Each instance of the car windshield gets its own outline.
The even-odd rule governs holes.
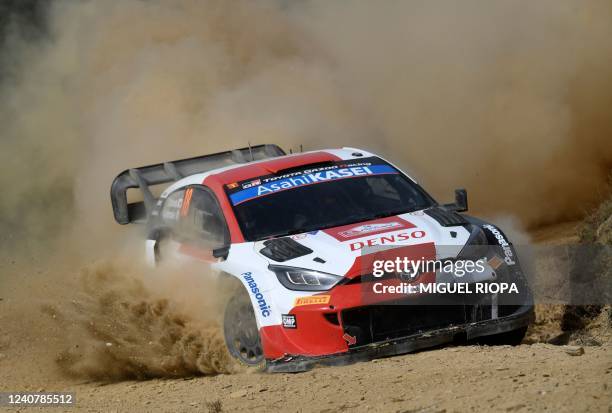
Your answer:
[[[436,203],[421,188],[390,165],[379,158],[373,157],[359,160],[332,162],[321,165],[305,166],[291,172],[281,171],[279,175],[270,175],[226,185],[226,189],[245,239],[249,241],[253,241],[339,226],[427,208]]]

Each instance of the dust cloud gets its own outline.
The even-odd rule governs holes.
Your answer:
[[[93,260],[141,253],[140,229],[120,227],[113,222],[108,191],[115,174],[128,168],[260,143],[278,143],[286,149],[356,146],[381,152],[411,173],[441,201],[447,201],[455,187],[467,187],[474,212],[506,216],[526,227],[578,217],[600,199],[612,162],[612,42],[612,4],[607,0],[426,2],[316,1],[129,0],[83,1],[48,1],[41,37],[26,36],[27,29],[15,24],[4,40],[0,89],[0,186],[0,245],[4,262],[0,291],[55,302],[70,300],[69,288],[52,295],[37,293],[37,281],[81,289],[79,272]],[[109,292],[127,320],[136,313],[160,315],[159,333],[170,334],[176,326],[167,311],[173,304],[142,296],[143,305],[117,298]],[[93,358],[72,350],[65,354],[66,368],[100,375]],[[193,371],[193,358],[175,358],[170,363],[176,371]],[[104,320],[106,308],[99,302],[86,307]],[[50,268],[57,262],[73,270],[35,272],[38,267]],[[163,371],[139,361],[144,376]],[[205,347],[219,337],[213,333],[200,340]],[[27,275],[31,289],[24,291],[19,278]],[[220,370],[214,362],[201,371]],[[126,358],[109,349],[108,357]],[[113,342],[111,333],[95,332]]]
[[[160,270],[150,270],[144,275],[141,267],[124,263],[119,265],[116,260],[93,263],[82,270],[80,280],[82,284],[80,294],[71,301],[71,305],[60,309],[53,306],[44,306],[43,311],[57,322],[65,333],[69,345],[56,357],[61,371],[73,377],[103,380],[140,379],[159,377],[178,377],[203,374],[233,373],[241,369],[225,349],[225,342],[219,325],[222,321],[222,302],[218,293],[219,289],[210,278],[204,277],[193,267],[188,272],[184,266],[171,272],[171,280]],[[184,287],[177,289],[180,282]]]
[[[577,216],[599,199],[612,161],[612,122],[607,114],[612,106],[612,5],[606,0],[574,1],[426,2],[233,1],[50,1],[47,22],[48,35],[33,43],[13,35],[5,46],[14,50],[2,88],[2,185],[9,190],[2,199],[2,226],[23,222],[39,236],[52,225],[27,212],[44,209],[45,221],[64,221],[67,207],[74,207],[68,221],[108,241],[121,234],[112,223],[107,189],[114,175],[125,168],[264,142],[278,143],[287,148],[353,145],[381,151],[422,180],[442,201],[459,185],[472,191],[472,204],[478,212],[512,214],[529,226]]]

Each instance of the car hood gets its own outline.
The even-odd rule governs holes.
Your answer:
[[[255,252],[267,260],[269,264],[311,269],[338,275],[348,275],[362,257],[377,253],[382,250],[388,251],[400,248],[405,250],[426,248],[437,258],[455,257],[468,240],[470,233],[465,227],[466,222],[457,214],[437,209],[434,214],[429,210],[419,211],[314,231],[254,243]]]

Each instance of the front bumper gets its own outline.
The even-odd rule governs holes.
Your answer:
[[[267,361],[265,371],[270,372],[302,372],[317,366],[341,365],[378,358],[408,353],[453,342],[459,337],[469,340],[480,337],[512,331],[529,325],[533,319],[533,305],[529,304],[516,307],[512,313],[497,318],[434,329],[429,330],[406,336],[368,344],[360,346],[351,347],[348,352],[339,353],[322,356],[295,356],[287,355],[281,358]]]

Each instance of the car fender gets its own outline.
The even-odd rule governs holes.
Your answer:
[[[267,267],[267,262],[253,252],[252,243],[238,243],[231,246],[226,260],[213,264],[212,267],[229,275],[238,280],[248,294],[255,313],[258,328],[271,325],[277,325],[281,323],[281,310],[274,300],[274,293],[279,284]]]

